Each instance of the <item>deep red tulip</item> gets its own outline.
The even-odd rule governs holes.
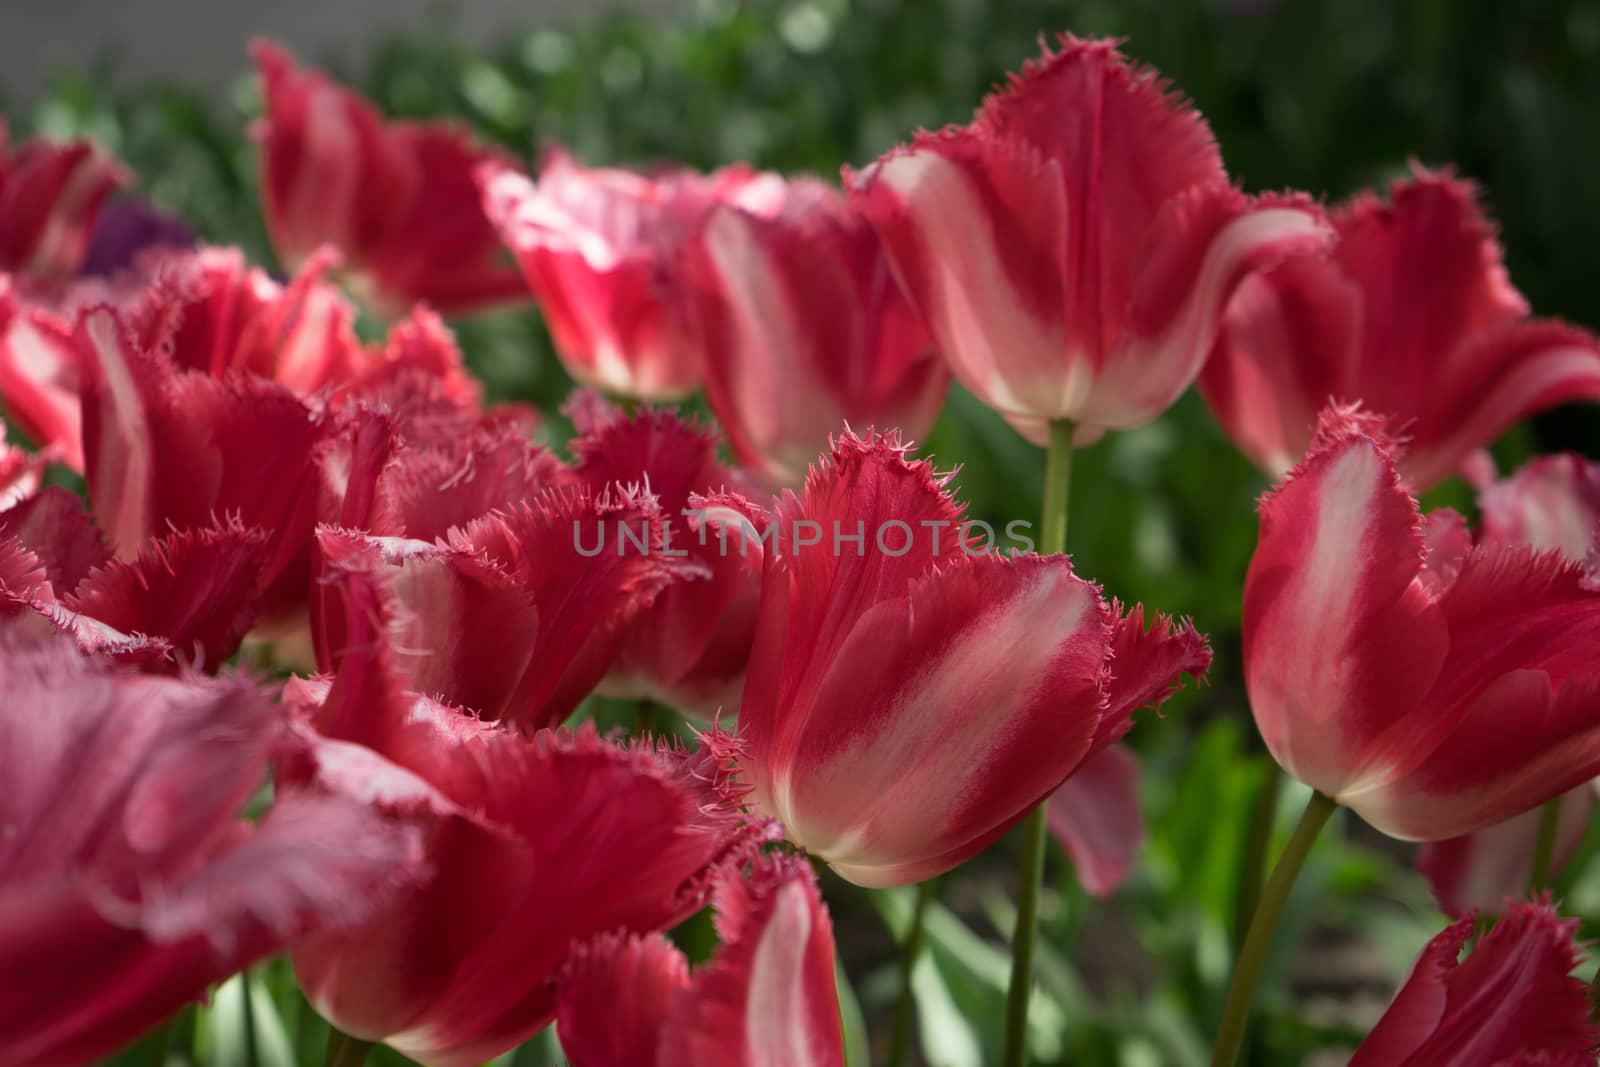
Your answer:
[[[1516,904],[1460,959],[1464,948],[1474,939],[1476,923],[1471,917],[1452,924],[1428,944],[1387,1012],[1351,1060],[1351,1067],[1509,1067],[1515,1065],[1565,1067],[1593,1064],[1600,1043],[1600,1030],[1591,1021],[1587,985],[1571,973],[1581,964],[1576,920],[1563,920],[1547,902]]]
[[[928,463],[909,461],[896,436],[860,438],[846,433],[814,469],[800,494],[787,493],[753,523],[775,532],[765,551],[761,614],[741,703],[734,755],[756,811],[784,822],[789,838],[858,884],[877,888],[920,881],[952,868],[1000,836],[1093,756],[1127,732],[1134,711],[1168,697],[1183,672],[1203,672],[1211,656],[1203,638],[1189,626],[1158,617],[1147,631],[1141,607],[1124,612],[1076,574],[1065,557],[1006,556],[980,551],[959,507]]]
[[[239,812],[261,784],[269,755],[282,741],[278,708],[253,682],[117,673],[58,639],[30,643],[9,629],[0,633],[0,775],[0,874],[0,1062],[19,1067],[98,1062],[244,966],[279,952],[314,930],[363,922],[420,874],[421,842],[415,835],[319,783],[298,788],[279,783],[272,809],[256,826],[239,819]]]
[[[227,515],[268,535],[261,578],[264,613],[293,616],[304,603],[309,575],[309,553],[318,489],[311,456],[326,432],[322,418],[310,405],[276,383],[252,376],[230,375],[223,379],[175,366],[158,345],[145,346],[133,337],[127,317],[104,307],[85,314],[75,339],[81,361],[87,487],[92,509],[114,555],[127,561],[143,550],[149,541],[170,531],[211,527],[215,517]]]
[[[1368,419],[1336,407],[1326,413],[1308,457],[1261,506],[1261,533],[1244,592],[1244,669],[1256,721],[1271,753],[1290,774],[1353,809],[1375,827],[1398,838],[1436,840],[1472,832],[1525,811],[1600,774],[1600,592],[1578,564],[1522,546],[1465,544],[1458,515],[1431,516],[1425,528],[1415,501],[1401,484],[1392,447]]]
[[[287,700],[306,709],[321,733],[343,746],[318,749],[315,774],[366,783],[375,806],[407,814],[424,826],[434,878],[358,931],[317,939],[293,954],[297,977],[313,1005],[349,1035],[387,1043],[417,1060],[443,1067],[482,1063],[519,1044],[550,1021],[556,1009],[556,977],[574,947],[606,931],[647,933],[668,928],[704,906],[713,874],[721,865],[742,863],[758,841],[733,809],[724,773],[707,757],[679,751],[617,747],[587,728],[575,735],[546,730],[530,738],[404,688],[405,669],[395,664],[393,608],[369,589],[352,589],[350,646],[333,681],[291,681]],[[307,769],[285,768],[291,781]]]
[[[333,673],[349,655],[365,622],[352,616],[370,602],[384,604],[397,671],[405,686],[493,720],[507,720],[529,730],[559,724],[607,673],[629,625],[682,570],[676,560],[663,557],[661,513],[651,498],[609,490],[598,494],[581,487],[549,490],[523,504],[455,528],[439,543],[322,528],[316,537],[323,565],[313,620],[319,667]],[[624,526],[643,541],[642,551],[618,533]],[[604,548],[588,552],[604,536]]]
[[[1228,299],[1251,271],[1288,252],[1322,242],[1323,227],[1310,203],[1294,198],[1248,199],[1230,184],[1207,124],[1152,71],[1133,66],[1111,43],[1061,36],[1061,50],[1028,64],[1006,89],[988,98],[969,125],[926,134],[846,179],[853,202],[881,233],[896,273],[959,381],[1036,443],[1046,440],[1048,421],[1072,420],[1082,440],[1150,421],[1174,402],[1200,371]]]
[[[760,598],[762,554],[758,544],[741,553],[736,540],[725,551],[713,517],[694,506],[693,496],[737,487],[741,479],[718,461],[714,436],[668,412],[647,411],[628,419],[593,394],[581,394],[567,408],[581,434],[571,446],[577,459],[574,475],[597,493],[614,484],[642,484],[658,500],[664,526],[663,552],[683,553],[684,562],[696,570],[668,587],[632,623],[600,692],[613,697],[656,700],[709,722],[719,710],[735,713],[751,646]]]
[[[1338,242],[1325,253],[1298,255],[1247,281],[1231,304],[1200,386],[1221,426],[1251,459],[1276,478],[1306,451],[1318,413],[1330,400],[1357,404],[1388,419],[1388,432],[1409,442],[1400,470],[1413,491],[1423,492],[1454,472],[1471,454],[1523,417],[1567,401],[1600,398],[1600,345],[1585,332],[1552,320],[1529,319],[1529,308],[1504,271],[1498,243],[1469,183],[1418,169],[1412,179],[1393,184],[1388,203],[1362,192],[1331,214]]]
[[[77,272],[85,259],[96,218],[110,196],[130,179],[122,165],[85,140],[56,145],[40,138],[28,140],[14,150],[8,145],[6,122],[0,117],[0,271],[45,283],[65,281]]]
[[[575,380],[627,397],[651,401],[681,399],[701,384],[701,358],[674,313],[665,284],[666,274],[719,196],[732,196],[749,183],[766,180],[739,166],[708,177],[674,168],[649,174],[581,166],[559,149],[547,155],[536,183],[510,167],[489,165],[478,172],[485,210],[514,254],[544,315],[562,363]]]
[[[713,900],[721,945],[711,960],[691,976],[685,956],[664,937],[604,936],[577,951],[561,977],[557,1025],[563,1049],[574,1067],[844,1067],[831,922],[808,864],[800,857],[771,855],[757,860],[748,876],[729,870],[719,880]]]
[[[926,330],[894,280],[883,246],[865,219],[849,210],[841,193],[817,180],[801,178],[767,183],[759,203],[718,205],[687,249],[683,297],[694,341],[705,357],[708,399],[739,461],[774,486],[799,484],[812,460],[842,423],[897,429],[919,439],[931,428],[945,396],[949,377]]]
[[[1140,806],[1139,789],[1140,764],[1133,752],[1124,745],[1112,745],[1088,760],[1049,796],[1045,810],[1048,829],[1070,856],[1078,880],[1090,894],[1102,897],[1110,895],[1125,882],[1146,835]]]
[[[149,542],[128,561],[112,559],[78,497],[66,490],[52,486],[0,513],[0,542],[14,561],[15,573],[0,579],[0,604],[32,610],[72,637],[87,651],[101,652],[155,669],[172,670],[182,666],[215,671],[235,652],[256,615],[267,533],[225,520],[206,528],[177,530]]]
[[[474,143],[464,129],[441,122],[386,121],[367,100],[317,71],[300,67],[282,47],[260,39],[250,47],[263,84],[265,114],[255,132],[259,148],[263,205],[273,245],[286,266],[296,269],[324,245],[336,246],[346,259],[346,278],[365,304],[386,317],[398,317],[419,301],[451,315],[524,298],[524,286],[481,209],[473,168],[500,155]]]

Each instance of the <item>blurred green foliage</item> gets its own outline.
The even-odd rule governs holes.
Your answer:
[[[668,23],[620,14],[566,29],[534,27],[485,51],[463,44],[444,23],[378,44],[369,66],[331,68],[397,116],[454,116],[524,158],[557,141],[588,161],[646,163],[667,157],[706,167],[735,160],[833,175],[843,163],[865,163],[918,127],[963,121],[990,86],[1037,51],[1038,35],[1059,30],[1128,37],[1127,50],[1162,70],[1210,118],[1232,172],[1249,190],[1296,187],[1334,199],[1402,173],[1409,157],[1480,180],[1502,225],[1512,276],[1539,311],[1600,327],[1589,264],[1600,245],[1600,196],[1590,195],[1600,150],[1591,132],[1600,107],[1600,8],[1590,4],[1366,0],[795,0],[782,4],[707,3]],[[1229,932],[1245,825],[1261,768],[1238,673],[1239,590],[1255,537],[1254,499],[1265,486],[1190,395],[1151,427],[1108,437],[1078,459],[1069,541],[1082,570],[1121,598],[1192,616],[1218,647],[1211,683],[1143,721],[1130,737],[1146,758],[1150,842],[1130,886],[1112,903],[1091,902],[1066,873],[1062,855],[1046,907],[1041,993],[1032,1042],[1043,1063],[1204,1064],[1230,960]],[[104,62],[59,76],[31,113],[10,115],[19,133],[93,134],[134,166],[144,191],[215,241],[243,245],[257,260],[271,262],[257,203],[254,155],[245,130],[259,103],[240,41],[241,79],[223,100],[167,84],[107,90],[114,69]],[[1381,982],[1394,983],[1440,919],[1401,851],[1371,851],[1330,833],[1298,888],[1263,989],[1265,1063],[1299,1063],[1316,1048],[1353,1042],[1384,998],[1313,1014],[1292,980],[1301,937],[1318,924],[1379,957]],[[930,954],[917,978],[929,1062],[960,1067],[991,1058],[1005,967],[995,954],[1010,921],[1005,867],[980,863],[954,880],[929,926]],[[1038,514],[1042,455],[959,389],[927,446],[944,463],[964,467],[958,482],[975,515],[997,524]],[[531,310],[457,324],[470,359],[499,398],[532,398],[552,412],[568,385]],[[1575,447],[1600,455],[1600,428],[1591,408],[1552,413],[1497,446],[1502,465],[1536,451]],[[271,1042],[305,1063],[320,1036],[280,963],[267,967]],[[873,1030],[881,1030],[892,997],[891,954],[846,947],[843,954]],[[827,883],[844,942],[875,909],[901,923],[909,901],[888,896],[874,906]],[[522,1066],[557,1062],[544,1037],[517,1053]],[[232,1047],[189,1018],[187,1048]],[[1600,909],[1600,885],[1582,883],[1572,893]],[[1445,487],[1435,500],[1471,506],[1461,486]],[[210,1014],[243,1011],[235,989]]]

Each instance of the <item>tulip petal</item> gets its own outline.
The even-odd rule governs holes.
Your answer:
[[[1457,921],[1429,943],[1388,1011],[1353,1057],[1350,1067],[1424,1067],[1435,1064],[1588,1063],[1600,1041],[1600,1032],[1590,1021],[1586,984],[1572,975],[1580,962],[1575,921],[1562,920],[1547,902],[1514,904],[1505,918],[1479,939],[1465,960],[1457,961],[1462,949],[1474,934],[1474,920]]]
[[[45,569],[50,585],[58,594],[69,593],[92,571],[106,563],[109,557],[98,532],[79,497],[63,487],[50,486],[0,512],[0,538],[11,539],[35,554]]]
[[[1447,709],[1430,715],[1421,700],[1439,674],[1449,642],[1444,619],[1417,578],[1425,550],[1415,503],[1400,486],[1389,452],[1340,410],[1324,417],[1324,441],[1288,479],[1262,501],[1260,539],[1247,579],[1244,599],[1246,679],[1257,724],[1275,759],[1299,779],[1332,796],[1398,775],[1445,729]]]
[[[1111,746],[1089,759],[1050,795],[1045,812],[1049,829],[1071,858],[1080,883],[1092,895],[1103,898],[1114,892],[1125,880],[1145,837],[1138,790],[1140,767],[1136,756],[1124,746]]]
[[[5,126],[0,120],[0,272],[16,272],[45,282],[68,278],[78,270],[85,257],[96,217],[112,194],[131,179],[127,169],[84,139],[58,145],[37,137],[24,143],[14,152],[8,150]]]
[[[1533,459],[1510,478],[1485,488],[1479,495],[1484,539],[1497,542],[1526,544],[1538,550],[1558,550],[1574,561],[1587,562],[1600,550],[1600,465],[1572,452]]]
[[[662,1028],[670,1017],[675,995],[690,984],[688,961],[667,938],[607,935],[575,950],[560,979],[557,1025],[561,1046],[572,1067],[649,1067],[656,1064]]]
[[[73,328],[68,322],[42,309],[22,306],[10,279],[0,274],[0,397],[5,403],[7,416],[32,442],[55,451],[72,470],[83,472],[85,460],[79,399],[79,357],[73,339]]]

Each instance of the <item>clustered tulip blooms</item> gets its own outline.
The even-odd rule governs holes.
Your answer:
[[[734,164],[714,172],[589,166],[552,147],[536,173],[449,124],[397,121],[269,42],[253,45],[265,110],[255,130],[266,226],[286,277],[115,194],[134,178],[93,144],[0,143],[0,691],[0,1063],[28,1067],[96,1062],[259,961],[286,954],[308,1003],[333,1026],[329,1063],[357,1064],[375,1042],[443,1067],[493,1060],[552,1025],[573,1067],[844,1067],[831,893],[920,885],[903,955],[909,991],[923,912],[941,877],[1023,828],[1005,1064],[1021,1067],[1046,833],[1061,842],[1088,893],[1113,893],[1135,867],[1143,837],[1139,758],[1123,739],[1212,659],[1194,623],[1120,601],[1062,554],[1072,448],[1155,420],[1196,380],[1225,434],[1273,478],[1243,593],[1242,676],[1266,751],[1313,796],[1251,918],[1220,1025],[1216,1065],[1233,1063],[1276,917],[1319,829],[1340,805],[1389,836],[1426,843],[1418,862],[1453,923],[1435,938],[1353,1062],[1360,1067],[1593,1063],[1598,1049],[1573,921],[1545,891],[1584,837],[1600,770],[1600,466],[1575,455],[1542,457],[1500,481],[1483,449],[1516,420],[1566,401],[1600,399],[1600,343],[1574,326],[1530,317],[1470,183],[1429,170],[1327,212],[1309,195],[1240,189],[1199,111],[1110,43],[1064,35],[959,126],[915,137],[834,183]],[[1005,550],[914,443],[934,427],[952,378],[1047,453],[1041,552]],[[487,401],[443,315],[531,301],[578,388],[561,410],[574,432],[561,451],[540,435],[557,413]],[[1457,471],[1476,480],[1481,523],[1416,498]],[[709,908],[720,944],[694,964],[668,934]],[[596,695],[640,706],[633,737],[595,725]],[[711,419],[646,406],[704,392]],[[694,724],[674,734],[657,704]]]

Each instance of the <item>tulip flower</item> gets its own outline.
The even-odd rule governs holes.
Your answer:
[[[0,421],[0,509],[8,508],[20,500],[32,494],[39,488],[44,464],[39,456],[7,443],[5,439],[5,425]]]
[[[536,183],[510,167],[488,164],[478,172],[485,211],[514,255],[544,315],[562,363],[575,380],[625,397],[656,402],[682,398],[695,390],[701,382],[701,358],[673,311],[665,281],[669,270],[717,197],[733,195],[759,177],[741,166],[708,177],[677,168],[651,173],[581,166],[560,149],[547,154]]]
[[[0,710],[0,870],[0,1061],[15,1067],[56,1067],[100,1061],[240,969],[283,950],[311,932],[365,922],[421,874],[421,843],[415,833],[322,783],[278,787],[271,811],[254,826],[237,816],[263,779],[269,755],[284,742],[277,706],[258,685],[241,679],[161,678],[120,672],[56,639],[32,641],[0,628],[0,673],[7,693]]]
[[[1369,419],[1335,408],[1326,413],[1306,460],[1262,503],[1260,540],[1247,578],[1243,604],[1245,675],[1257,724],[1271,753],[1285,770],[1394,837],[1432,841],[1469,833],[1527,810],[1600,774],[1600,596],[1580,566],[1557,555],[1492,543],[1466,548],[1450,537],[1427,536],[1460,520],[1431,518],[1425,530],[1416,502],[1400,482],[1394,448]]]
[[[1110,42],[1061,36],[1061,49],[1027,65],[1006,89],[988,98],[969,125],[921,135],[859,173],[846,171],[852,202],[881,234],[895,272],[958,380],[1036,444],[1048,440],[1047,423],[1069,421],[1083,444],[1104,432],[1148,423],[1174,402],[1200,371],[1229,298],[1249,274],[1296,249],[1319,245],[1325,236],[1315,208],[1297,197],[1247,198],[1231,185],[1205,120],[1152,71],[1131,65]]]
[[[604,936],[576,951],[561,978],[557,1014],[558,1034],[572,1067],[789,1067],[843,1067],[844,1059],[834,968],[832,925],[809,866],[799,857],[771,855],[758,858],[748,876],[728,871],[720,877],[713,898],[721,944],[714,957],[691,977],[686,957],[664,937]]]
[[[350,616],[371,601],[384,605],[398,678],[408,687],[491,720],[507,720],[529,730],[559,724],[608,672],[628,626],[682,570],[677,561],[663,555],[661,515],[652,498],[611,490],[600,493],[573,487],[548,490],[529,502],[455,528],[437,543],[321,527],[316,538],[323,566],[312,621],[319,667],[336,673],[360,640],[366,624]]]
[[[1157,618],[1147,630],[1142,609],[1109,604],[1059,556],[1006,558],[981,548],[946,483],[927,463],[910,461],[896,435],[861,438],[847,432],[813,470],[801,494],[787,493],[762,520],[774,540],[765,553],[761,612],[741,703],[737,739],[720,737],[749,786],[752,809],[783,822],[789,838],[857,884],[876,888],[916,882],[949,870],[994,841],[1085,763],[1128,731],[1134,711],[1170,696],[1182,672],[1202,673],[1211,656],[1204,640],[1191,626]]]
[[[73,276],[84,262],[97,216],[110,196],[130,179],[122,165],[85,140],[59,145],[37,138],[25,142],[13,151],[8,144],[5,120],[0,117],[0,272],[14,273],[39,283],[61,282]]]
[[[0,400],[4,401],[7,417],[19,431],[77,472],[84,468],[79,390],[79,360],[74,342],[72,322],[46,309],[23,303],[12,280],[0,274]]]
[[[176,253],[193,247],[196,243],[195,233],[177,216],[159,210],[147,201],[135,196],[124,196],[110,203],[100,214],[91,233],[88,248],[78,272],[78,278],[108,278],[131,269],[155,255]]]
[[[1146,835],[1139,802],[1139,761],[1126,746],[1113,745],[1087,761],[1047,799],[1046,818],[1049,830],[1071,859],[1079,881],[1091,895],[1107,897],[1125,882]]]
[[[292,955],[296,974],[311,1003],[339,1029],[361,1040],[384,1041],[412,1058],[442,1067],[482,1063],[520,1044],[550,1021],[556,1010],[556,980],[574,948],[605,932],[648,933],[666,929],[702,908],[717,870],[747,861],[760,836],[734,812],[727,777],[707,755],[647,747],[623,748],[603,740],[589,727],[576,734],[544,731],[531,738],[408,689],[395,657],[393,608],[368,588],[353,591],[348,617],[350,644],[333,680],[293,680],[286,695],[329,741],[315,752],[316,767],[284,767],[290,781],[312,774],[365,783],[375,807],[409,814],[423,829],[433,877],[361,928],[311,940]]]
[[[475,167],[500,155],[473,142],[466,131],[446,122],[386,122],[367,100],[313,70],[300,67],[282,47],[259,39],[250,48],[262,80],[265,114],[254,132],[259,146],[263,206],[271,239],[279,256],[290,269],[297,269],[326,244],[337,247],[346,260],[346,279],[371,310],[393,319],[418,301],[447,314],[464,313],[521,299],[524,290],[514,265],[503,261],[499,242],[482,209],[473,175]]]
[[[1581,965],[1581,952],[1575,940],[1579,923],[1562,919],[1547,901],[1517,904],[1474,944],[1464,961],[1460,955],[1475,935],[1476,921],[1470,917],[1452,924],[1426,946],[1401,990],[1381,1020],[1350,1061],[1351,1067],[1490,1067],[1513,1064],[1590,1064],[1600,1049],[1600,1028],[1591,1022],[1588,989],[1572,972]]]
[[[11,562],[9,571],[0,577],[0,614],[34,614],[75,639],[84,651],[99,652],[155,670],[172,671],[181,666],[216,671],[237,649],[256,614],[267,533],[225,520],[204,528],[173,531],[152,540],[131,560],[112,559],[78,497],[64,489],[52,486],[0,512],[0,550]]]
[[[1388,204],[1364,192],[1331,213],[1338,240],[1326,253],[1297,255],[1245,282],[1230,306],[1200,385],[1221,427],[1255,463],[1277,478],[1306,451],[1318,413],[1330,400],[1357,404],[1388,419],[1388,433],[1408,440],[1400,469],[1408,486],[1420,494],[1450,475],[1473,453],[1520,419],[1564,402],[1600,398],[1600,343],[1583,331],[1553,320],[1533,319],[1502,265],[1499,244],[1470,184],[1418,168],[1410,180],[1393,183]]]
[[[318,413],[288,390],[263,378],[231,375],[224,380],[178,366],[157,347],[137,342],[129,318],[103,307],[85,314],[75,338],[82,376],[86,478],[91,506],[115,556],[128,561],[169,529],[196,529],[211,526],[213,516],[233,515],[245,526],[267,532],[266,559],[260,578],[265,611],[291,615],[305,599],[317,487],[310,457],[326,431]]]
[[[599,692],[612,697],[655,700],[709,722],[721,708],[735,714],[751,646],[760,598],[762,554],[759,544],[740,552],[737,540],[730,545],[712,516],[692,505],[691,496],[714,493],[739,484],[739,476],[720,464],[713,435],[669,413],[650,410],[627,419],[594,394],[580,394],[567,408],[581,434],[571,445],[577,459],[574,476],[597,492],[612,484],[643,484],[657,500],[662,512],[665,552],[681,553],[698,571],[666,587],[654,603],[629,625],[627,635]]]
[[[798,485],[811,461],[841,424],[898,428],[919,439],[931,428],[945,396],[949,377],[926,330],[894,280],[883,246],[865,219],[850,210],[839,192],[813,179],[801,178],[768,188],[758,205],[723,204],[712,210],[697,238],[687,247],[683,297],[692,334],[706,361],[707,396],[738,460],[772,486]]]
[[[1522,897],[1531,883],[1559,872],[1577,850],[1599,798],[1592,783],[1584,783],[1547,804],[1558,805],[1549,815],[1547,854],[1537,855],[1546,812],[1528,812],[1473,834],[1424,845],[1417,866],[1428,879],[1442,908],[1453,914],[1499,910],[1508,898]],[[1600,558],[1600,467],[1572,454],[1536,458],[1508,479],[1485,486],[1478,496],[1483,519],[1480,537],[1486,542],[1527,545],[1541,551],[1558,551],[1579,565]]]

